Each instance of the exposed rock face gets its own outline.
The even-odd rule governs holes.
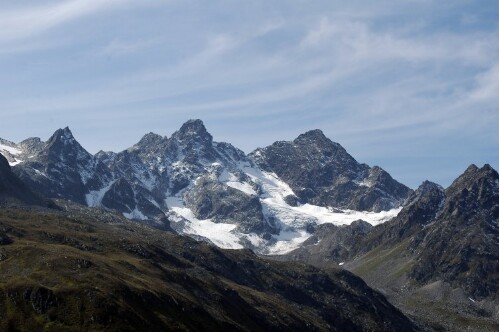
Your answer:
[[[328,139],[320,130],[313,130],[301,135],[292,142],[281,141],[262,149],[256,150],[250,155],[262,169],[273,172],[290,185],[293,190],[302,202],[323,206],[329,206],[359,210],[381,211],[400,206],[410,193],[410,189],[394,180],[385,171],[378,167],[371,168],[364,164],[360,164],[346,152],[344,148]]]
[[[49,204],[49,202],[31,190],[13,173],[7,159],[0,153],[0,206],[16,204],[38,205],[45,206]]]
[[[204,174],[211,169],[213,163],[226,168],[235,168],[238,162],[247,159],[243,152],[226,143],[215,143],[200,120],[189,120],[169,139],[153,133],[146,134],[136,145],[120,153],[106,152],[101,151],[94,156],[88,153],[74,138],[69,128],[60,129],[46,142],[33,138],[17,144],[2,140],[3,146],[16,153],[16,157],[26,159],[16,167],[16,173],[32,188],[50,197],[63,198],[91,206],[100,206],[121,211],[132,218],[164,220],[168,208],[164,201],[166,197],[177,194],[193,184],[194,179]],[[18,163],[12,155],[12,163]],[[33,154],[28,158],[24,157],[29,154]],[[214,219],[221,220],[223,216]]]
[[[243,152],[226,143],[215,143],[200,120],[190,120],[169,138],[152,133],[147,134],[134,146],[118,154],[100,152],[98,158],[104,162],[112,172],[115,178],[124,178],[131,185],[136,201],[146,203],[135,206],[146,216],[157,215],[159,211],[168,211],[168,206],[164,203],[167,197],[177,195],[182,198],[184,191],[194,188],[194,180],[207,174],[212,170],[214,166],[225,169],[233,169],[239,160],[247,160]],[[216,210],[222,214],[216,215],[208,213],[203,209],[195,209],[195,213],[200,219],[209,215],[217,221],[227,218],[228,222],[242,219],[233,213],[228,213],[226,209]],[[222,202],[227,196],[219,197],[214,192],[211,197],[213,204],[219,207],[232,205],[227,200]],[[237,196],[226,199],[242,200],[241,193],[233,193]],[[188,197],[195,197],[194,193]],[[244,213],[239,206],[240,213]],[[191,203],[196,200],[191,199]],[[150,204],[157,208],[152,208]],[[247,197],[243,199],[251,199]]]
[[[250,196],[245,194],[239,190],[229,187],[219,182],[204,178],[201,178],[185,196],[186,205],[201,219],[210,219],[235,223],[245,233],[261,233],[265,231],[276,232],[275,225],[270,225],[266,223],[262,212],[262,207],[259,198],[255,196]]]
[[[125,179],[121,178],[113,183],[109,189],[104,195],[102,200],[102,204],[107,207],[113,209],[127,213],[132,213],[134,206],[134,193],[131,185]]]
[[[35,190],[49,197],[56,198],[65,198],[82,204],[86,204],[86,200],[85,196],[89,190],[95,190],[101,187],[111,179],[111,175],[105,166],[100,163],[79,144],[74,138],[68,127],[57,130],[53,135],[35,155],[14,168],[14,172],[26,183]],[[31,139],[31,142],[37,142],[36,139]],[[39,143],[34,144],[39,148]]]
[[[418,254],[418,260],[410,275],[421,282],[439,279],[443,279],[454,285],[459,285],[474,298],[480,299],[486,297],[498,298],[499,272],[499,175],[490,165],[486,165],[481,168],[471,165],[461,176],[457,178],[445,192],[447,197],[444,206],[430,227],[426,228],[417,235],[413,245],[416,249]]]
[[[19,146],[22,153],[22,157],[24,160],[29,159],[29,157],[34,155],[38,153],[42,150],[46,143],[40,140],[42,139],[35,137],[31,138],[29,138],[24,140],[17,145]]]
[[[352,259],[357,255],[366,253],[379,246],[397,245],[406,239],[422,231],[424,227],[434,220],[438,212],[442,209],[445,197],[444,189],[438,185],[426,180],[416,191],[412,192],[401,212],[393,219],[383,224],[374,227],[363,221],[357,221],[348,226],[321,225],[314,236],[307,240],[302,247],[288,254],[291,259],[305,259],[321,266],[331,263],[341,263]]]
[[[329,264],[335,264],[342,263],[354,256],[358,251],[359,242],[361,242],[372,229],[372,225],[362,220],[358,220],[349,225],[339,226],[331,224],[324,224],[317,227],[314,235],[304,242],[300,248],[293,251],[285,256],[293,260],[298,260],[321,266],[325,266]]]
[[[431,223],[433,222],[443,206],[445,199],[445,192],[442,187],[434,183],[425,180],[410,196],[404,206],[401,212],[392,220],[375,228],[371,233],[367,235],[363,241],[358,243],[358,247],[357,251],[365,253],[374,248],[380,245],[386,246],[391,245],[396,245],[408,238],[420,232]]]

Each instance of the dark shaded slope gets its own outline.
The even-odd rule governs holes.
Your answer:
[[[35,205],[46,206],[49,202],[37,194],[32,191],[13,173],[7,160],[4,156],[0,154],[0,206],[6,206],[14,204],[17,205]]]
[[[334,269],[322,270],[298,263],[279,263],[258,258],[249,251],[236,251],[222,250],[187,238],[161,232],[121,219],[118,224],[104,224],[81,213],[71,213],[71,219],[62,214],[40,214],[10,210],[0,210],[0,227],[7,230],[14,243],[0,247],[0,330],[18,329],[25,330],[54,329],[124,331],[140,330],[157,331],[173,330],[266,331],[414,331],[414,325],[379,294],[370,289],[363,281],[348,272]]]
[[[487,164],[481,168],[472,165],[445,190],[436,184],[425,182],[412,194],[397,217],[368,231],[364,231],[355,224],[343,227],[323,227],[318,229],[311,242],[287,255],[287,259],[307,261],[319,266],[329,266],[344,262],[344,266],[366,280],[369,285],[385,292],[391,300],[410,314],[422,317],[446,330],[452,331],[465,329],[491,331],[499,327],[497,313],[499,309],[498,296],[499,274],[499,174]]]
[[[83,204],[87,204],[85,195],[91,190],[97,190],[107,183],[111,180],[111,176],[105,165],[98,161],[90,154],[76,141],[68,127],[57,130],[42,147],[32,156],[27,160],[14,167],[14,172],[32,189],[43,194],[47,197],[54,198],[62,198]]]
[[[421,282],[425,282],[442,279],[449,282],[454,286],[462,287],[466,293],[476,299],[481,299],[487,297],[499,301],[498,287],[499,283],[499,175],[489,164],[481,168],[471,165],[446,191],[447,198],[441,211],[431,226],[424,229],[417,234],[412,245],[418,256],[417,262],[411,272],[411,277]]]
[[[426,180],[418,189],[411,193],[403,208],[396,218],[374,227],[363,221],[356,221],[350,225],[338,226],[325,224],[318,227],[314,235],[305,242],[303,246],[284,256],[293,260],[304,260],[318,266],[328,266],[329,264],[349,261],[378,247],[385,248],[390,248],[398,245],[405,240],[421,231],[427,224],[433,221],[438,211],[442,208],[445,197],[444,189]]]

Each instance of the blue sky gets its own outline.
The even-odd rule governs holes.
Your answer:
[[[278,140],[291,140],[308,129],[321,128],[328,137],[344,146],[358,161],[381,166],[402,182],[414,188],[426,178],[446,186],[470,164],[489,164],[499,169],[499,6],[497,1],[438,1],[420,0],[398,1],[326,1],[152,0],[146,1],[112,0],[24,0],[0,2],[0,136],[15,142],[34,135],[46,139],[59,127],[69,126],[82,145],[95,154],[99,149],[120,151],[137,142],[143,134],[151,131],[169,136],[189,118],[201,118],[216,141],[227,141],[247,152]]]

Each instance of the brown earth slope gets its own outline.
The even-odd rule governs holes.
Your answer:
[[[346,271],[337,269],[320,269],[294,262],[274,262],[259,258],[247,250],[224,250],[184,237],[160,231],[116,217],[104,224],[106,217],[82,208],[74,212],[38,212],[0,209],[0,231],[12,241],[0,246],[0,331],[84,331],[88,330],[123,331],[208,330],[233,331],[415,331],[415,325],[387,301],[383,295],[372,290],[359,278]]]

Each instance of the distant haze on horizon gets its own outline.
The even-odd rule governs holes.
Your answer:
[[[0,137],[16,142],[35,136],[45,140],[57,129],[68,125],[81,145],[92,153],[102,150],[121,151],[138,142],[144,134],[151,132],[170,137],[187,119],[200,118],[216,141],[229,142],[247,153],[278,140],[291,140],[310,129],[321,129],[329,139],[339,143],[359,162],[381,166],[400,182],[414,188],[427,179],[446,187],[473,162],[477,167],[489,162],[497,171],[499,164],[499,6],[494,0],[476,2],[460,0],[437,3],[429,1],[314,1],[291,0],[285,2],[216,0],[212,1],[44,0],[0,3]]]

